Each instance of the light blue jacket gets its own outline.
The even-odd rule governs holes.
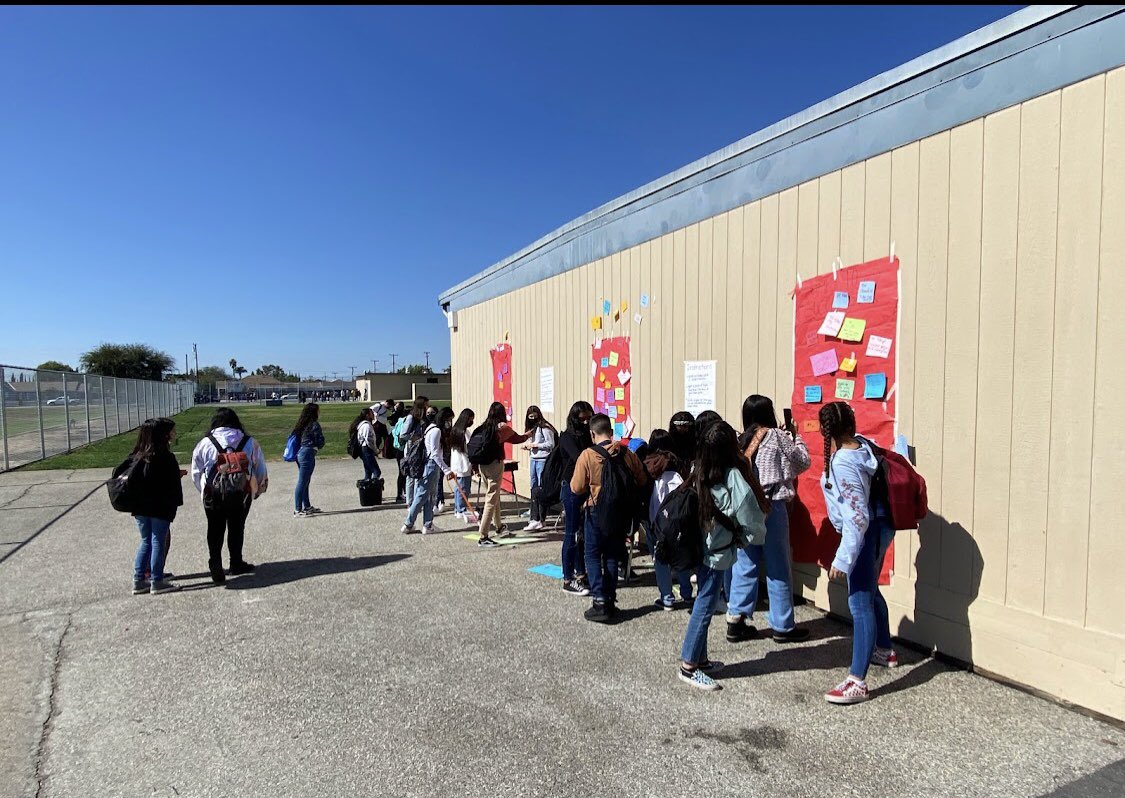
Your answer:
[[[842,537],[832,565],[845,574],[850,574],[855,564],[870,522],[871,479],[878,467],[878,461],[870,448],[863,444],[857,449],[839,449],[832,457],[829,476],[830,488],[826,486],[826,480],[822,474],[821,484],[830,521]]]
[[[764,543],[766,532],[764,516],[750,487],[740,472],[733,467],[727,471],[724,484],[712,486],[711,491],[717,508],[734,521],[740,529],[735,534],[725,526],[716,522],[707,533],[704,564],[714,570],[724,571],[732,567],[736,558],[737,550],[751,544],[760,546]]]

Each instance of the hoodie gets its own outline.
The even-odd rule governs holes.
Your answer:
[[[724,571],[732,568],[737,556],[737,549],[750,545],[764,545],[766,533],[764,516],[752,489],[738,469],[730,467],[726,474],[724,483],[711,486],[711,493],[717,508],[738,525],[738,536],[721,523],[713,522],[706,535],[704,564],[715,570]]]
[[[197,445],[193,451],[190,471],[192,480],[202,499],[206,481],[216,463],[218,452],[206,435]],[[251,475],[258,485],[258,493],[264,492],[267,481],[267,472],[264,456],[258,442],[251,437],[242,451],[248,454]],[[241,430],[224,427],[218,427],[209,433],[226,448],[235,448],[245,435]]]
[[[850,576],[860,551],[870,520],[871,481],[878,467],[878,462],[872,450],[862,442],[858,449],[838,449],[832,458],[830,467],[830,481],[822,475],[821,484],[830,521],[842,536],[832,566]]]

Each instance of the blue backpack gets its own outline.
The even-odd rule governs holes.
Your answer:
[[[300,437],[295,433],[291,433],[287,440],[283,454],[283,460],[287,462],[296,462],[298,452],[300,448]]]

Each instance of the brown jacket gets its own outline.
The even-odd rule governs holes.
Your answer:
[[[596,503],[601,487],[603,458],[596,448],[591,447],[582,451],[578,458],[570,484],[572,492],[577,496],[589,493],[585,506],[591,507]],[[616,442],[602,444],[611,455],[615,455],[619,450],[623,451],[626,466],[632,474],[638,486],[645,486],[649,480],[642,463],[632,451]]]

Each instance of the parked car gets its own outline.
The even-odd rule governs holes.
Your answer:
[[[287,393],[282,395],[278,398],[283,401],[298,401],[299,397],[297,393]]]
[[[49,406],[60,406],[68,404],[73,405],[79,404],[80,400],[76,398],[71,398],[68,400],[64,397],[58,397],[48,400],[44,403]]]

